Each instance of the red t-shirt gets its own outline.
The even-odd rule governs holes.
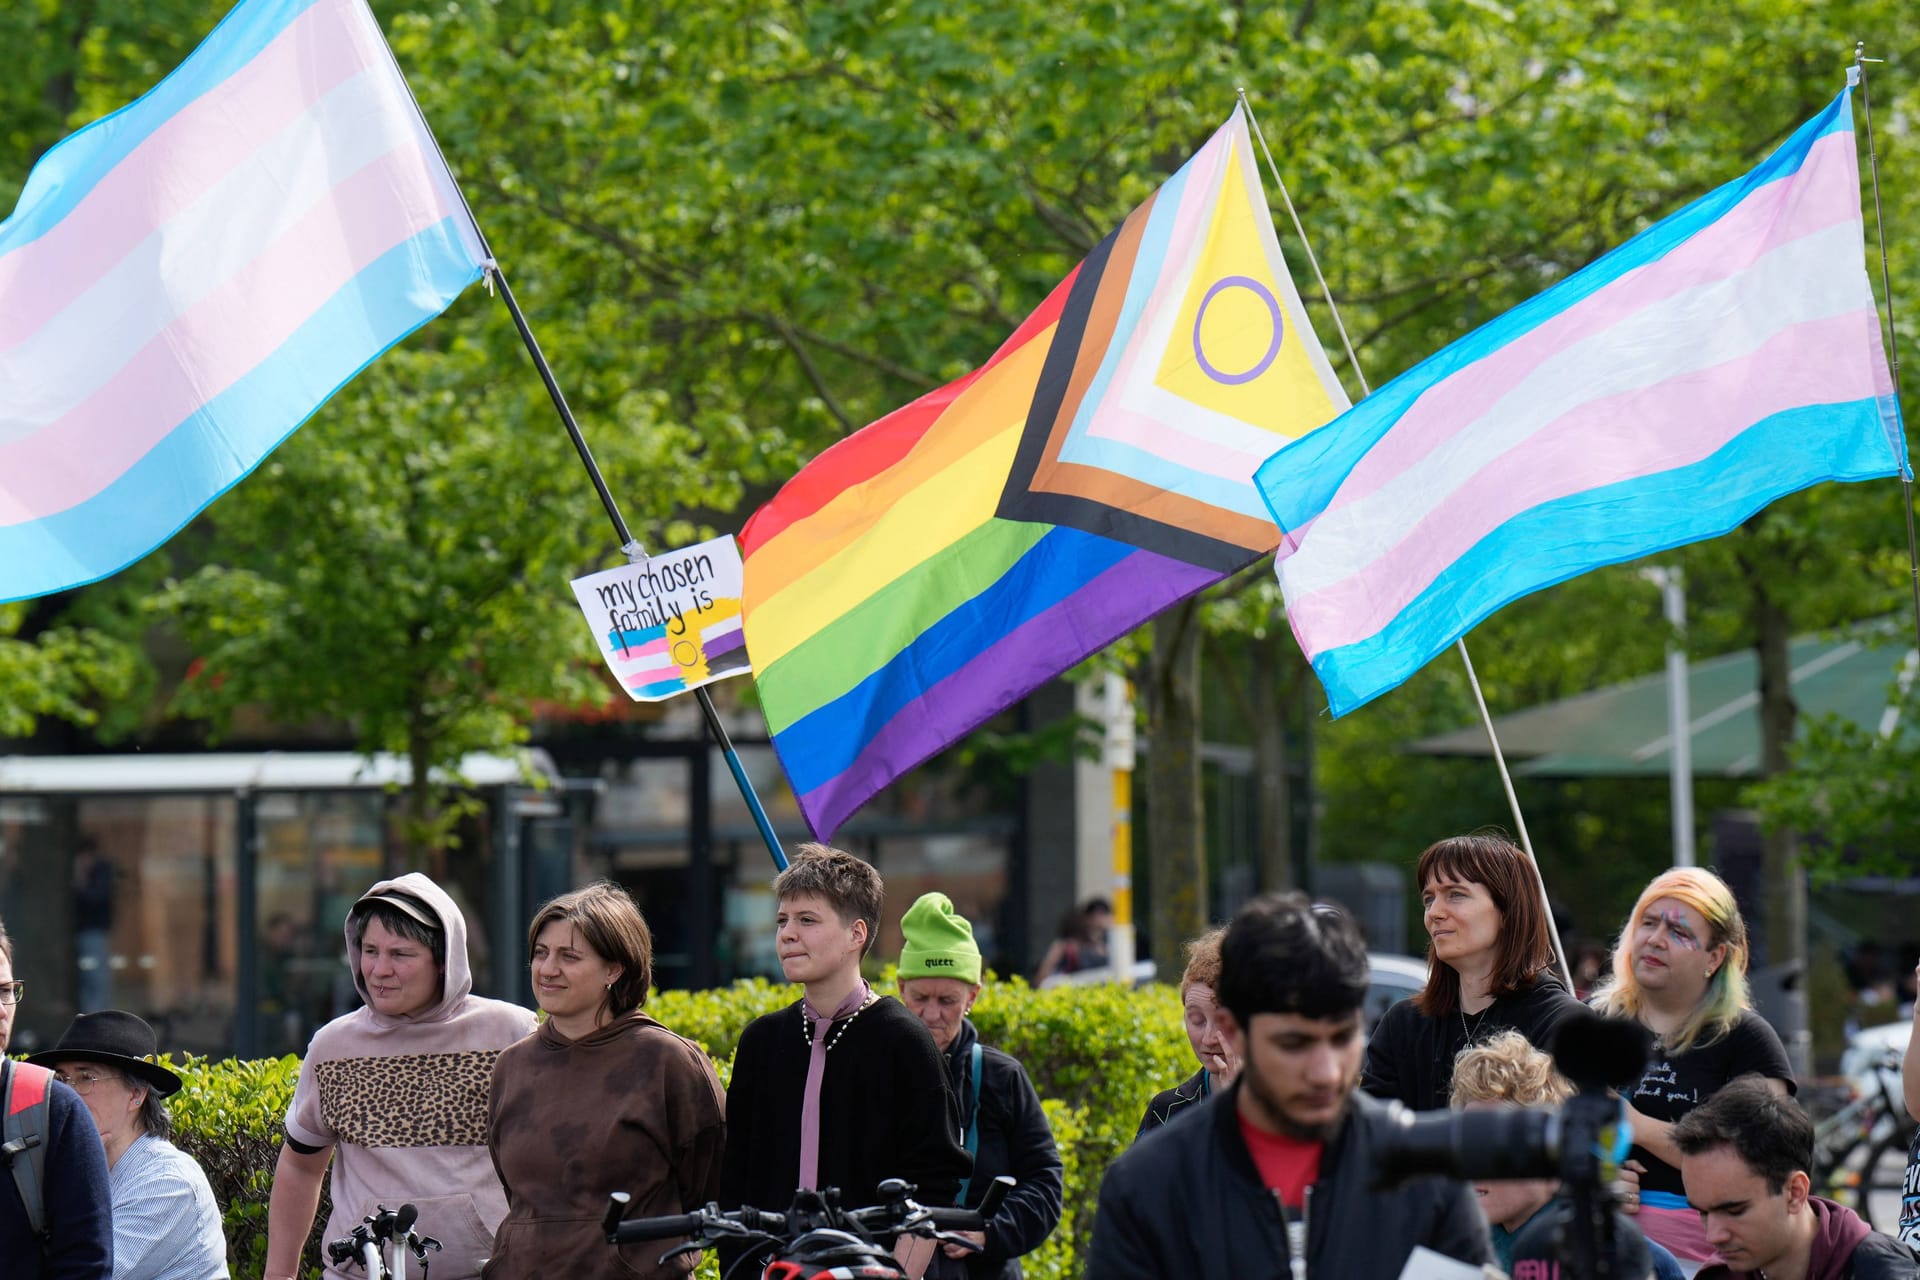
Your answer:
[[[1243,1115],[1238,1117],[1241,1133],[1264,1185],[1270,1190],[1278,1193],[1283,1204],[1296,1210],[1304,1207],[1304,1190],[1316,1181],[1324,1145],[1320,1142],[1306,1142],[1267,1132],[1253,1125]]]

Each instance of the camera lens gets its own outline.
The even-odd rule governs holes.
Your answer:
[[[1380,1184],[1389,1186],[1412,1176],[1432,1174],[1472,1180],[1555,1177],[1560,1173],[1561,1124],[1558,1112],[1541,1107],[1418,1113],[1398,1111],[1379,1154]]]

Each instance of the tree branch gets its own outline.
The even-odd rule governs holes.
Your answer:
[[[813,346],[832,352],[925,390],[935,389],[943,384],[936,378],[872,352],[861,349],[798,325],[792,325],[790,330],[799,339]],[[768,312],[743,312],[744,317],[769,325],[784,323]]]
[[[769,315],[766,320],[793,354],[804,374],[844,432],[852,431],[854,424],[831,391],[817,366],[791,325],[778,315]]]

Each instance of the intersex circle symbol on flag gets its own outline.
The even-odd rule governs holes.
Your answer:
[[[989,440],[1027,404],[995,516],[1002,520],[1066,527],[1226,575],[1273,548],[1280,537],[1251,476],[1280,447],[1333,418],[1348,405],[1292,286],[1258,179],[1245,117],[1238,113],[1175,175],[1101,241],[955,403],[966,407]]]
[[[1195,317],[1192,340],[1195,356],[1202,370],[1215,381],[1228,385],[1239,385],[1256,379],[1270,367],[1280,351],[1284,335],[1284,324],[1279,302],[1263,283],[1245,275],[1229,275],[1213,284],[1202,299]],[[1208,360],[1202,341],[1202,328],[1208,307],[1219,294],[1228,288],[1243,288],[1251,291],[1265,304],[1272,321],[1272,337],[1266,352],[1250,369],[1237,373],[1221,371]]]

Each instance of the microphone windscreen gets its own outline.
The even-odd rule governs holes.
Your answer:
[[[1636,1020],[1602,1017],[1590,1010],[1582,1009],[1561,1021],[1553,1037],[1552,1056],[1559,1071],[1581,1089],[1625,1088],[1637,1081],[1646,1068],[1652,1044],[1652,1034]]]

